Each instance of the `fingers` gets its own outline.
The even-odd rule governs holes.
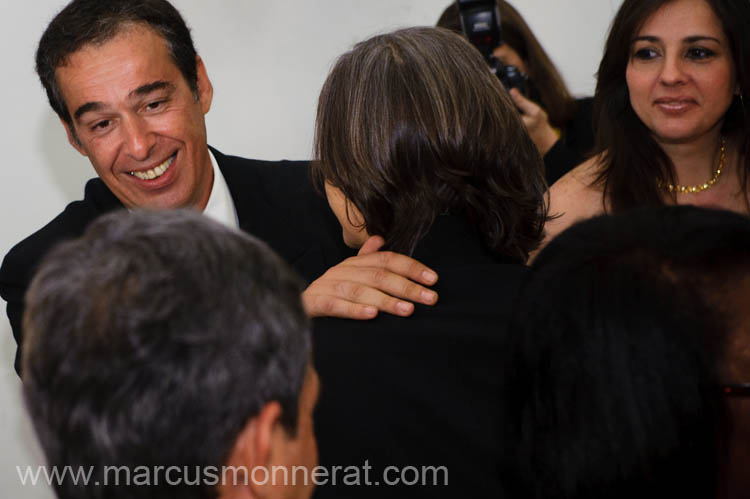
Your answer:
[[[403,272],[397,272],[384,268],[374,267],[370,268],[358,268],[356,276],[352,275],[346,281],[355,282],[364,286],[367,291],[353,290],[351,291],[361,293],[360,302],[370,303],[377,306],[381,310],[392,312],[394,307],[391,300],[385,300],[384,296],[423,304],[432,305],[437,302],[438,296],[436,292],[421,285],[406,277]],[[366,298],[375,299],[379,301],[370,301]],[[371,290],[378,293],[374,295]]]
[[[357,282],[321,278],[306,289],[302,296],[305,309],[309,317],[340,317],[360,320],[373,318],[381,311],[394,315],[403,316],[410,316],[414,310],[413,304],[380,291],[368,285]]]
[[[366,255],[377,251],[385,244],[385,240],[381,236],[373,235],[368,238],[362,246],[358,252],[358,255]]]
[[[391,252],[376,251],[349,258],[328,270],[325,274],[311,284],[303,294],[303,302],[308,315],[312,317],[326,316],[359,319],[373,318],[380,311],[399,316],[408,316],[414,312],[414,302],[433,306],[438,300],[438,293],[425,287],[434,284],[438,278],[437,274],[426,266],[407,256]],[[367,252],[382,245],[382,239],[376,240],[370,239],[365,243],[371,245]]]
[[[310,293],[306,290],[302,295],[302,301],[305,310],[309,318],[322,317],[329,317],[346,318],[358,320],[367,320],[376,317],[378,313],[377,307],[353,302],[343,299],[331,296]]]
[[[436,283],[438,279],[437,273],[420,262],[408,256],[397,253],[385,251],[381,251],[367,255],[363,255],[349,258],[344,262],[354,266],[383,269],[413,281],[427,285],[432,285]]]
[[[536,118],[530,116],[522,113],[521,118],[523,123],[526,128],[529,132],[530,134],[532,130],[533,130],[536,123]]]
[[[515,88],[512,88],[509,92],[512,99],[515,104],[519,109],[523,115],[534,115],[538,114],[541,109],[537,104],[523,96],[523,94]]]
[[[530,137],[536,146],[542,157],[552,148],[559,138],[558,134],[549,123],[546,111],[538,105],[521,94],[517,89],[513,88],[509,92],[514,102],[521,112],[521,117],[524,125],[529,133]]]
[[[391,276],[378,269],[371,269],[368,276],[363,276],[363,282],[341,281],[337,284],[337,295],[355,303],[364,304],[375,307],[379,310],[393,315],[406,316],[411,315],[414,310],[414,305],[397,297],[408,294],[404,291],[397,293],[387,289],[390,285],[397,286],[405,286],[405,283],[397,284],[391,280]],[[399,277],[399,279],[409,282],[413,287],[418,285]],[[375,283],[380,284],[381,288],[375,287]]]

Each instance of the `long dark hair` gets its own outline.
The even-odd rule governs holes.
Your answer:
[[[625,0],[613,21],[599,68],[594,107],[594,128],[596,132],[596,143],[594,154],[601,154],[602,166],[595,183],[603,187],[605,208],[617,212],[636,206],[658,206],[664,204],[663,191],[659,185],[676,183],[673,163],[653,138],[650,131],[641,121],[631,106],[626,79],[626,71],[633,38],[646,19],[670,0]],[[750,2],[741,0],[707,0],[721,22],[729,42],[741,95],[750,95],[750,35],[746,25],[750,15]],[[742,137],[739,151],[741,162],[739,173],[743,190],[747,193],[750,168],[750,134],[747,128],[750,118],[750,111],[741,97],[737,95],[726,113],[722,131],[726,135],[736,133]]]
[[[498,0],[497,3],[500,13],[503,41],[515,50],[524,62],[530,78],[539,94],[540,103],[547,113],[550,124],[557,128],[563,128],[574,115],[576,108],[576,104],[569,92],[562,78],[549,57],[523,18],[513,6],[503,0]],[[462,34],[458,8],[454,2],[445,9],[436,25]]]
[[[538,246],[546,216],[543,164],[506,91],[490,72],[478,51],[460,36],[440,28],[410,28],[367,39],[339,58],[322,88],[317,112],[313,172],[319,184],[325,181],[340,189],[362,214],[368,233],[383,236],[389,249],[410,254],[438,216],[447,213],[461,216],[476,228],[493,254],[526,260],[528,253]]]
[[[742,214],[687,206],[661,206],[596,217],[576,224],[548,244],[534,261],[511,326],[505,368],[507,423],[502,443],[508,457],[504,469],[511,496],[538,498],[716,497],[717,465],[726,431],[719,383],[728,366],[743,361],[740,345],[744,337],[745,302],[737,298],[736,281],[747,283],[750,276],[750,220]]]

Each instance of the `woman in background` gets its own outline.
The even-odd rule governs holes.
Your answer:
[[[500,490],[496,468],[503,451],[497,439],[500,403],[498,395],[504,352],[502,343],[529,252],[538,246],[545,217],[543,163],[500,81],[490,73],[480,53],[460,36],[443,29],[413,28],[375,37],[360,43],[338,60],[321,91],[317,116],[313,171],[341,225],[346,244],[359,248],[371,234],[382,236],[387,249],[411,255],[439,273],[440,281],[434,286],[441,299],[433,308],[418,305],[410,318],[381,315],[371,321],[315,320],[313,353],[323,388],[316,419],[321,465],[360,466],[367,461],[374,467],[373,476],[387,466],[444,466],[451,471],[448,485],[388,488],[388,496],[401,492],[411,497],[459,497],[468,490],[476,491],[476,497],[497,496]],[[382,497],[383,490],[376,487],[357,489],[321,486],[318,497]]]
[[[625,0],[613,22],[599,69],[595,101],[595,122],[597,133],[596,155],[569,173],[551,188],[550,213],[558,216],[546,224],[546,238],[550,239],[577,220],[605,212],[620,212],[636,206],[655,206],[669,204],[688,204],[725,209],[747,214],[750,209],[749,188],[750,157],[749,104],[743,98],[750,92],[750,31],[746,28],[750,14],[750,2],[743,0]]]
[[[592,122],[592,98],[573,99],[570,94],[560,74],[520,14],[507,1],[497,0],[500,16],[503,44],[495,49],[494,54],[503,64],[517,67],[528,76],[526,97],[516,89],[509,91],[522,116],[523,122],[544,160],[547,181],[550,186],[562,176],[584,160],[591,151],[594,141]],[[443,13],[438,21],[437,26],[463,33],[458,9],[454,1]]]

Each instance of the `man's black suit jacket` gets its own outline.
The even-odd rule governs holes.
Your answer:
[[[309,174],[309,161],[287,161],[275,162],[254,160],[224,155],[212,148],[212,152],[226,181],[236,209],[241,229],[266,242],[307,281],[311,281],[349,254],[341,239],[341,230],[324,197],[318,195],[313,188]],[[54,245],[63,240],[80,236],[88,225],[101,214],[123,208],[122,204],[98,177],[87,182],[83,200],[70,203],[63,212],[41,229],[14,246],[6,256],[0,269],[0,296],[8,302],[7,312],[18,346],[15,364],[16,369],[20,374],[20,358],[23,333],[22,326],[25,293],[42,258]]]
[[[368,322],[329,318],[313,320],[313,352],[321,383],[320,399],[314,419],[321,465],[329,467],[328,484],[317,487],[317,498],[384,497],[499,497],[501,488],[498,469],[504,451],[500,437],[502,397],[501,387],[506,329],[526,268],[519,262],[494,258],[484,248],[475,232],[460,219],[443,215],[414,252],[414,257],[437,271],[440,277],[434,288],[441,294],[435,307],[417,306],[412,317],[402,318],[382,314]],[[386,485],[385,480],[400,478],[413,482],[416,472],[406,466],[448,468],[448,486],[442,485],[443,471],[437,471],[438,485],[432,486],[431,470],[425,475],[426,485]],[[363,485],[365,461],[369,467],[370,486],[342,486],[348,466],[359,467],[359,483]],[[337,486],[330,486],[332,466],[338,466]],[[349,484],[357,480],[353,467],[348,472]],[[400,467],[382,476],[388,466]]]

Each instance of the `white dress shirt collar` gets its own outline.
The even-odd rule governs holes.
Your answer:
[[[209,149],[209,154],[213,170],[213,183],[211,192],[205,209],[204,214],[228,227],[239,229],[239,222],[235,206],[226,182],[218,166],[213,154]]]

